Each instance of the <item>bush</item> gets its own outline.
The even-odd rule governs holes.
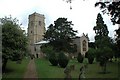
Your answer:
[[[105,57],[108,62],[108,59],[111,59],[113,56],[113,52],[111,48],[107,47],[102,47],[104,48],[98,48],[96,54],[96,59],[99,63],[101,60],[101,56]]]
[[[58,61],[55,59],[49,59],[50,62],[53,66],[57,66],[58,65]]]
[[[47,45],[43,45],[41,48],[42,52],[46,54],[46,57],[50,62],[53,66],[57,66],[58,64],[58,60],[56,54],[56,53],[53,48],[52,46]]]
[[[13,57],[12,55],[10,59],[13,61],[15,61],[22,60],[22,56],[20,54],[14,53],[13,52]]]
[[[107,65],[106,66],[108,60],[111,59],[113,57],[113,52],[112,52],[112,49],[110,47],[103,47],[103,48],[97,49],[97,57],[100,57],[98,59],[99,60],[99,64],[100,64],[103,73],[106,73],[106,69],[108,69],[106,68]],[[98,54],[99,53],[99,54]],[[99,55],[99,56],[98,56]]]
[[[87,51],[86,55],[88,59],[88,61],[91,65],[93,63],[96,51],[94,48],[89,48],[88,53]]]
[[[67,65],[69,61],[68,57],[62,52],[60,52],[58,56],[58,62],[60,66],[60,67],[65,68]]]
[[[83,63],[84,57],[80,54],[82,53],[78,53],[78,57],[77,58],[78,62]]]
[[[58,60],[56,55],[54,51],[50,52],[49,53],[49,57],[48,57],[50,62],[53,66],[57,66],[58,64]]]
[[[94,60],[94,58],[88,58],[89,65],[90,64],[92,64]]]
[[[45,54],[47,59],[49,59],[49,57],[53,50],[53,47],[45,44],[41,46],[41,51]]]

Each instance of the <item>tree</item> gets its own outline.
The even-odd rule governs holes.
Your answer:
[[[67,65],[69,61],[69,58],[63,53],[65,52],[59,52],[58,58],[58,62],[60,67],[65,68]]]
[[[21,60],[27,50],[27,36],[25,36],[25,35],[21,29],[19,23],[18,25],[18,20],[15,18],[14,20],[11,16],[9,17],[1,18],[0,20],[1,24],[0,25],[2,25],[2,70],[4,73],[8,59],[16,61]]]
[[[82,54],[80,53],[78,53],[77,60],[78,62],[83,63],[84,58]]]
[[[112,41],[108,35],[109,32],[107,28],[107,27],[106,23],[105,25],[103,19],[100,13],[97,15],[96,26],[94,26],[93,31],[94,29],[96,34],[95,39],[95,45],[97,49],[97,50],[96,54],[97,52],[96,57],[99,62],[100,62],[100,66],[103,68],[103,72],[106,73],[106,66],[108,59],[110,59],[112,55],[112,50],[111,45]]]
[[[113,23],[114,24],[120,24],[120,6],[119,8],[120,4],[120,1],[115,1],[113,0],[112,2],[108,1],[103,2],[99,1],[101,2],[96,2],[95,5],[95,7],[99,5],[101,5],[100,8],[100,10],[101,8],[103,13],[107,13],[107,14],[111,15],[111,20]]]
[[[73,26],[72,21],[67,21],[67,18],[59,18],[55,21],[54,22],[54,26],[52,23],[48,28],[48,29],[45,34],[44,37],[44,39],[50,41],[49,44],[49,45],[53,46],[54,50],[57,51],[62,51],[70,53],[68,52],[72,51],[76,51],[74,50],[69,50],[71,49],[75,49],[72,47],[76,46],[73,44],[73,39],[76,35],[77,31],[73,30],[72,26],[72,24]]]
[[[88,61],[91,65],[93,62],[95,57],[96,51],[97,50],[93,48],[89,48],[88,52],[86,54],[87,59],[88,57]]]
[[[95,42],[89,42],[88,44],[90,48],[95,48]]]
[[[111,16],[111,20],[113,23],[113,25],[118,24],[120,25],[120,1],[118,0],[119,1],[113,0],[112,2],[110,1],[101,2],[100,0],[100,2],[96,2],[95,4],[95,8],[96,7],[100,5],[100,9],[102,9],[102,12],[105,14],[107,14]],[[117,49],[119,53],[120,49],[120,26],[116,31],[115,29],[117,36],[116,40],[117,44],[117,48],[119,49]]]
[[[109,46],[110,38],[108,36],[109,31],[108,30],[106,24],[105,25],[102,17],[100,13],[98,13],[96,21],[96,26],[94,26],[93,30],[94,30],[96,34],[95,39],[95,43],[96,47],[101,48],[103,48],[105,46]],[[105,42],[104,43],[104,44],[101,43]]]
[[[105,47],[103,48],[97,49],[97,56],[99,56],[99,59],[100,65],[102,69],[102,73],[104,73],[105,74],[107,70],[106,69],[108,59],[112,57],[110,56],[113,56],[112,52],[113,53],[111,48],[109,47]]]
[[[120,26],[116,31],[117,36],[116,40],[117,44],[118,52],[120,52]],[[120,54],[119,55],[120,57]]]

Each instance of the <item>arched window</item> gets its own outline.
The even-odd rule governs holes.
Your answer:
[[[83,46],[83,51],[86,51],[86,46],[87,48],[86,43],[87,43],[86,40],[83,40],[82,44]]]

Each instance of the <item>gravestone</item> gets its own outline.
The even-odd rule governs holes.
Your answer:
[[[72,80],[71,71],[75,70],[75,65],[69,65],[71,66],[67,66],[64,71],[65,75],[65,76],[64,80]]]

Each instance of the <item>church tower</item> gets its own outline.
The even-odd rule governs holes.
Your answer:
[[[29,20],[28,27],[28,31],[29,45],[29,49],[31,54],[35,54],[36,49],[34,44],[42,40],[43,38],[43,36],[46,30],[45,29],[45,23],[44,19],[45,19],[44,15],[39,14],[35,12],[36,13],[34,13],[28,16],[30,17],[28,18]]]

